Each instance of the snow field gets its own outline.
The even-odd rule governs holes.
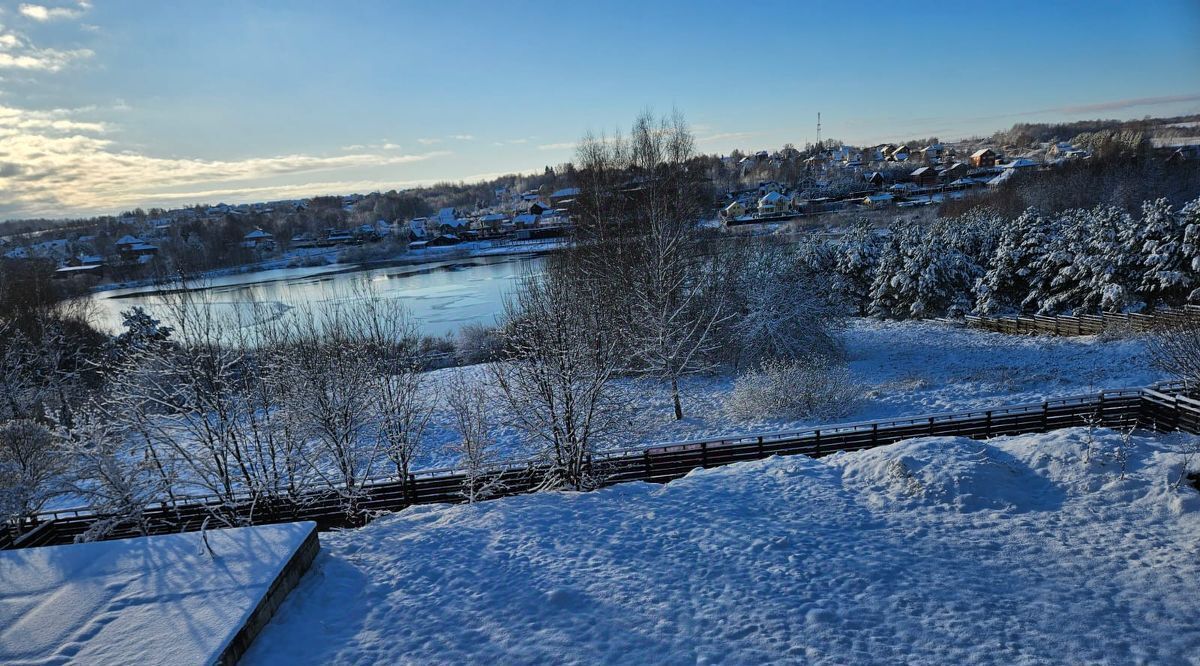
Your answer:
[[[327,535],[315,566],[246,655],[245,663],[724,663],[937,663],[976,664],[1111,663],[1197,664],[1200,656],[1200,493],[1171,483],[1180,472],[1179,441],[1168,437],[1122,437],[1121,433],[1083,428],[980,442],[948,437],[916,439],[877,449],[815,460],[795,455],[698,471],[664,486],[632,482],[592,493],[542,493],[471,505],[414,507],[358,530]],[[1119,450],[1129,451],[1123,477]]]
[[[992,406],[1039,402],[1045,397],[1076,395],[1105,389],[1144,386],[1166,378],[1152,367],[1143,342],[1138,338],[1109,340],[1087,337],[1015,336],[924,321],[889,322],[870,319],[851,319],[840,335],[853,379],[863,387],[863,398],[847,408],[844,422],[978,409]],[[730,374],[688,377],[683,384],[685,419],[675,422],[668,387],[647,381],[620,380],[620,388],[627,396],[631,436],[622,446],[642,446],[738,434],[782,431],[829,423],[828,419],[763,418],[750,420],[733,416],[724,408],[736,378]],[[445,447],[456,439],[446,410],[437,411],[426,433],[429,448],[423,467],[451,466],[456,461]],[[497,410],[494,434],[501,450],[515,456],[527,455],[515,430],[503,427],[503,417]],[[432,385],[446,382],[450,373],[466,373],[480,381],[488,381],[484,365],[434,371],[428,376]]]

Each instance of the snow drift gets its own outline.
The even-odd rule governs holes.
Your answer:
[[[246,656],[246,663],[430,662],[437,663],[996,663],[1195,663],[1200,637],[1200,493],[1171,483],[1182,469],[1176,441],[1165,438],[1123,438],[1118,432],[1077,429],[979,442],[949,438],[925,439],[817,460],[796,456],[701,470],[664,486],[630,483],[591,493],[543,493],[473,505],[415,507],[356,531],[330,535],[310,577],[298,587]],[[1122,445],[1129,452],[1124,467],[1115,454]]]

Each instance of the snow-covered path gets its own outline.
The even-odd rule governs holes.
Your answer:
[[[417,506],[358,531],[322,535],[324,553],[249,652],[244,663],[932,663],[975,664],[1109,663],[1197,664],[1200,656],[1200,493],[1165,483],[1180,467],[1170,439],[1138,439],[1124,479],[1114,456],[1120,435],[1077,429],[981,442],[953,438],[923,439],[827,459],[777,458],[693,473],[664,487],[634,482],[587,494],[553,493],[516,497],[470,506]]]

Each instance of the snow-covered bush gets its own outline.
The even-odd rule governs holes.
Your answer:
[[[725,407],[732,417],[749,420],[763,418],[838,418],[851,412],[862,394],[862,389],[851,377],[849,369],[827,357],[815,357],[799,361],[766,361],[757,369],[745,373],[736,380],[733,390],[726,402]]]
[[[0,521],[29,515],[41,509],[48,500],[61,492],[60,478],[65,466],[64,456],[56,447],[52,434],[44,425],[30,420],[11,420],[0,424]]]
[[[500,354],[502,341],[499,332],[496,328],[477,323],[468,323],[459,330],[456,342],[456,358],[460,364],[469,365],[491,362],[497,359]]]

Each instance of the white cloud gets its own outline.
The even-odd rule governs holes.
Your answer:
[[[576,148],[578,144],[572,141],[570,142],[562,142],[537,145],[538,150],[572,150]]]
[[[34,4],[21,4],[18,10],[20,14],[28,18],[41,22],[62,19],[72,19],[80,17],[86,9],[90,7],[90,3],[80,3],[80,8],[52,7]]]
[[[87,49],[62,50],[50,48],[40,48],[29,42],[22,34],[6,29],[0,24],[0,69],[14,69],[32,71],[44,71],[55,72],[62,69],[72,62],[92,57],[94,53]]]
[[[111,127],[76,116],[80,110],[36,111],[0,105],[0,190],[5,193],[0,205],[0,217],[35,216],[57,217],[117,210],[160,203],[209,199],[226,199],[239,193],[295,191],[322,191],[323,175],[416,163],[452,154],[448,151],[405,154],[387,150],[388,143],[371,150],[358,146],[347,146],[352,152],[330,156],[294,154],[234,160],[210,160],[158,157],[123,149],[108,137]]]
[[[470,141],[475,139],[474,135],[468,134],[456,134],[448,137],[455,140],[464,141]]]
[[[434,138],[418,138],[417,142],[422,145],[432,145],[440,143],[442,139]]]

